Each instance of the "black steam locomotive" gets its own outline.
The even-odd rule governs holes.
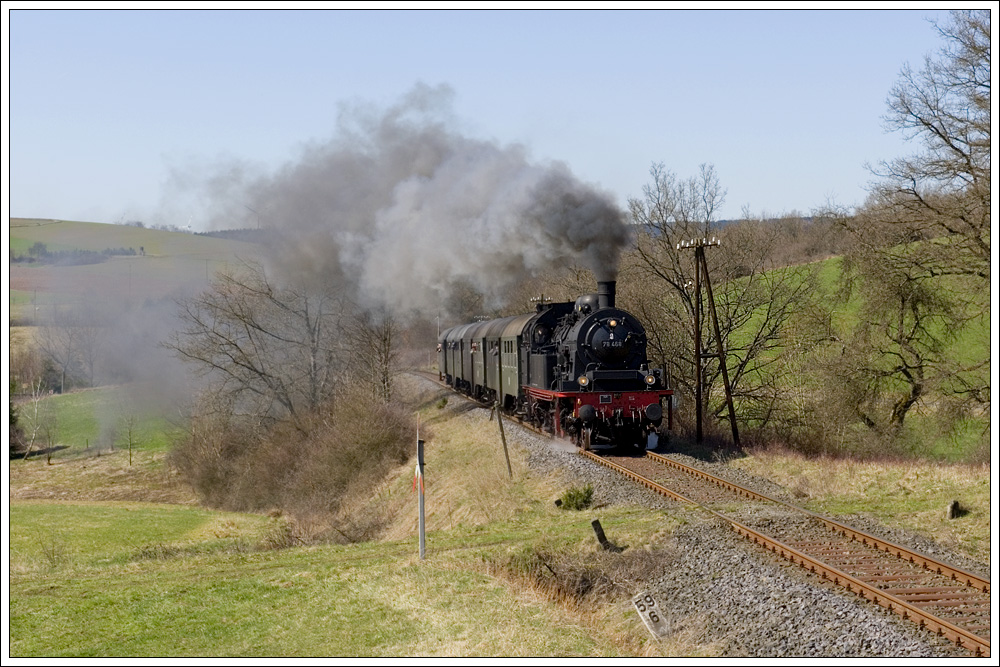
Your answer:
[[[598,293],[582,295],[574,302],[538,304],[534,313],[456,326],[441,332],[438,343],[440,376],[450,386],[490,405],[498,401],[503,410],[554,434],[572,436],[583,449],[626,446],[654,448],[659,440],[658,427],[662,424],[664,400],[670,427],[672,390],[667,387],[661,370],[648,368],[645,330],[636,316],[615,307],[615,281],[598,282]]]

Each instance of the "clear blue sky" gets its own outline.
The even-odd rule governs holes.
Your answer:
[[[901,136],[884,132],[885,99],[905,62],[916,68],[943,43],[927,19],[946,19],[939,10],[736,11],[732,10],[504,11],[32,11],[14,5],[9,17],[9,215],[111,222],[133,219],[184,226],[188,220],[164,219],[171,170],[186,170],[195,178],[213,165],[239,159],[269,172],[295,160],[305,145],[334,137],[339,103],[360,101],[386,108],[420,82],[453,87],[456,130],[469,137],[526,145],[533,161],[563,160],[578,178],[612,192],[621,204],[642,192],[652,162],[660,162],[683,179],[694,175],[701,163],[713,163],[728,194],[721,218],[738,216],[745,206],[755,213],[808,212],[831,201],[847,207],[862,203],[871,176],[864,165],[911,152]],[[190,210],[191,225],[199,227],[198,210]]]

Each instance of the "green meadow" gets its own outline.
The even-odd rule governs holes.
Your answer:
[[[908,412],[893,455],[950,463],[968,462],[981,455],[984,436],[990,428],[989,416],[972,411],[958,417],[940,409],[942,395],[930,391]],[[862,301],[856,291],[846,300],[840,297],[842,258],[836,257],[797,268],[792,281],[812,279],[814,285],[807,294],[814,313],[823,313],[828,319],[828,337],[839,342],[849,341],[861,324]],[[927,326],[930,333],[944,342],[938,365],[970,365],[991,357],[989,316],[970,317],[968,323],[956,331],[945,330],[940,321],[932,319]],[[762,365],[762,371],[750,371],[746,378],[751,382],[772,381],[787,389],[789,395],[816,393],[822,390],[813,371],[818,359],[816,352],[824,344],[799,347],[788,362]],[[734,347],[747,347],[760,323],[765,305],[732,335]],[[941,288],[952,292],[961,298],[968,295],[968,287],[958,280],[940,279]],[[816,323],[796,317],[791,320],[793,326],[810,328],[804,334],[807,339],[815,335]],[[762,355],[761,360],[767,363],[789,350],[779,345],[769,356]],[[728,359],[729,368],[734,368],[740,360],[731,352]],[[896,390],[903,391],[901,383]]]
[[[66,454],[77,454],[92,449],[105,450],[129,446],[127,429],[131,426],[133,446],[149,452],[166,452],[177,437],[183,436],[186,424],[163,414],[158,405],[135,403],[134,396],[143,394],[138,387],[126,385],[81,390],[48,396],[40,401],[36,412],[32,401],[21,404],[20,414],[24,429],[30,433],[36,420],[52,419],[54,444],[67,450]],[[40,442],[37,447],[45,446]]]
[[[34,309],[39,308],[43,316],[50,309],[83,302],[138,303],[149,300],[170,299],[184,289],[206,283],[214,273],[257,255],[258,249],[254,244],[193,234],[98,223],[13,218],[10,222],[9,235],[12,256],[24,256],[35,243],[43,243],[50,252],[80,250],[100,252],[108,248],[130,248],[145,254],[113,256],[100,263],[68,266],[42,262],[11,262],[10,267],[10,293],[11,321],[18,322],[35,314]]]
[[[167,471],[160,451],[142,452],[130,466],[122,451],[11,461],[10,556],[10,655],[18,657],[247,657],[376,656],[477,657],[500,656],[637,657],[716,655],[713,648],[692,642],[696,619],[674,619],[688,630],[656,642],[632,610],[630,600],[650,571],[670,566],[669,536],[676,527],[701,518],[684,506],[656,512],[627,506],[602,506],[574,512],[558,509],[552,501],[571,490],[558,477],[532,474],[520,449],[511,448],[512,479],[498,441],[496,425],[484,410],[471,414],[439,394],[418,397],[427,453],[426,558],[419,557],[412,461],[403,465],[370,497],[356,498],[346,512],[383,514],[387,523],[382,539],[356,544],[303,544],[297,540],[293,522],[281,515],[220,512],[204,508]],[[776,480],[817,510],[875,515],[887,525],[917,531],[985,562],[989,557],[989,472],[976,467],[893,464],[856,464],[772,454],[750,456],[732,463]],[[550,567],[562,576],[571,571],[618,582],[619,593],[579,598],[552,596]],[[590,524],[599,518],[610,540],[629,547],[619,559],[603,559]],[[955,496],[971,510],[959,520],[944,521],[942,500]],[[139,502],[158,493],[163,502]]]

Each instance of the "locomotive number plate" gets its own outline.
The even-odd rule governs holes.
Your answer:
[[[644,624],[651,633],[657,637],[662,637],[668,633],[669,627],[656,601],[650,593],[644,593],[634,598],[633,603]]]

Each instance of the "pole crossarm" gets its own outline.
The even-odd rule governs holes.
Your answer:
[[[705,237],[698,239],[697,238],[679,242],[675,245],[678,250],[685,249],[700,248],[704,247],[721,246],[721,241],[713,236],[711,237]]]

